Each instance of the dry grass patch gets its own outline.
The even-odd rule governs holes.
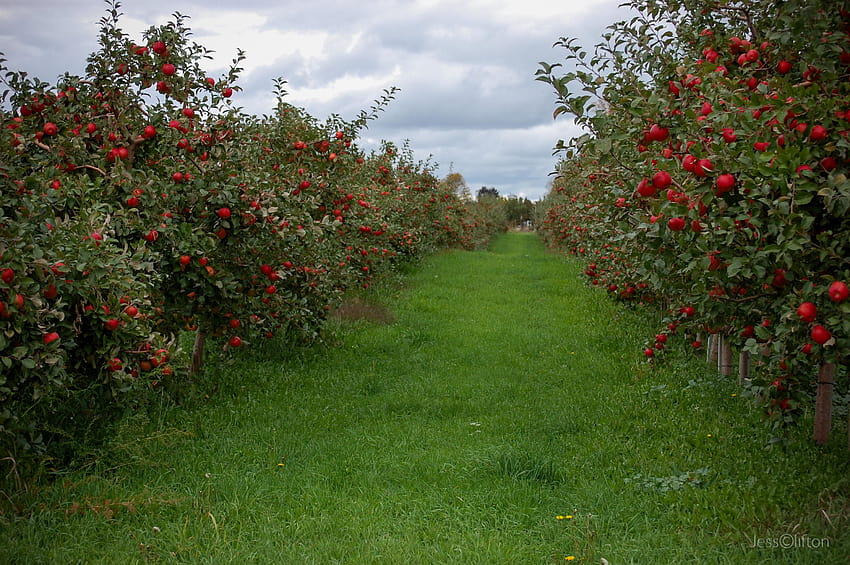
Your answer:
[[[331,313],[331,318],[341,321],[352,321],[363,320],[378,324],[391,324],[395,319],[393,312],[385,306],[365,301],[360,297],[355,296],[345,299],[341,305]]]

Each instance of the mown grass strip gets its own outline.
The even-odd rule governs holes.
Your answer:
[[[822,449],[809,446],[804,429],[789,450],[765,449],[767,433],[733,381],[712,375],[699,360],[684,356],[650,372],[637,353],[654,322],[610,303],[603,294],[581,285],[575,264],[546,252],[533,234],[506,234],[488,252],[446,252],[422,262],[400,290],[381,298],[393,314],[370,321],[347,321],[332,329],[331,346],[295,351],[270,345],[207,375],[221,386],[208,401],[188,407],[166,407],[130,418],[92,471],[71,474],[39,492],[39,504],[22,518],[2,517],[0,553],[10,563],[98,563],[189,562],[193,563],[514,564],[608,561],[612,563],[828,563],[850,555],[847,460],[839,441]],[[769,547],[790,532],[796,548]]]

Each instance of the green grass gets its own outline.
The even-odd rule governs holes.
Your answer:
[[[371,297],[393,311],[389,323],[347,321],[330,328],[330,346],[298,350],[269,344],[224,366],[208,369],[207,382],[221,382],[209,399],[182,407],[161,407],[128,419],[91,468],[63,475],[30,494],[31,506],[17,516],[0,516],[0,562],[17,563],[545,564],[575,562],[646,563],[840,563],[850,555],[850,485],[843,426],[828,447],[816,448],[808,442],[809,428],[794,431],[788,448],[767,448],[768,431],[733,381],[711,374],[701,361],[682,354],[665,367],[649,370],[640,357],[641,346],[657,322],[610,303],[603,293],[581,285],[578,264],[546,252],[533,234],[507,234],[497,239],[489,252],[444,252],[421,263],[401,286]],[[788,549],[751,547],[772,544],[788,532],[798,547]],[[828,538],[829,548],[799,547],[818,544]]]

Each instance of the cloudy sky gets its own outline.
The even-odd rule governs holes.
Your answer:
[[[501,193],[537,199],[544,195],[554,164],[551,149],[558,139],[569,138],[577,132],[565,116],[553,121],[554,96],[550,86],[533,80],[538,61],[558,62],[562,54],[551,45],[561,36],[578,36],[586,47],[595,44],[608,24],[628,17],[616,0],[367,0],[358,2],[339,0],[235,0],[128,0],[123,2],[121,26],[133,39],[141,40],[143,29],[170,21],[175,11],[187,16],[195,41],[217,52],[206,70],[220,73],[242,48],[247,56],[235,101],[251,114],[267,114],[273,109],[272,79],[278,76],[288,81],[288,101],[322,120],[333,112],[352,119],[392,85],[401,89],[385,112],[363,134],[362,145],[371,149],[383,138],[400,144],[407,139],[418,160],[434,157],[440,178],[452,171],[462,173],[473,193],[483,186],[494,187]],[[82,75],[87,55],[97,49],[98,20],[107,13],[103,0],[0,0],[0,47],[11,70],[22,70],[51,83],[65,71]]]

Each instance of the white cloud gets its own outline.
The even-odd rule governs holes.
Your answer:
[[[371,97],[396,81],[401,75],[401,68],[397,65],[388,74],[380,75],[356,75],[347,73],[329,83],[314,87],[294,88],[290,90],[291,97],[302,103],[308,104],[313,102],[326,103],[354,95],[364,95]]]
[[[520,2],[506,2],[498,0],[475,0],[470,3],[470,7],[482,14],[488,14],[495,20],[504,24],[516,25],[525,31],[532,31],[541,27],[549,27],[554,22],[570,22],[592,14],[602,8],[610,7],[611,2],[606,0],[557,1],[547,0],[524,0]]]
[[[242,76],[246,78],[263,67],[273,66],[283,58],[296,56],[307,64],[315,64],[329,57],[327,46],[328,32],[307,32],[296,29],[284,29],[269,26],[269,18],[258,13],[252,12],[211,9],[206,9],[191,18],[190,24],[196,35],[195,41],[214,51],[212,60],[208,65],[208,70],[215,71],[228,68],[240,49],[245,52],[246,58],[240,65],[244,70]]]

